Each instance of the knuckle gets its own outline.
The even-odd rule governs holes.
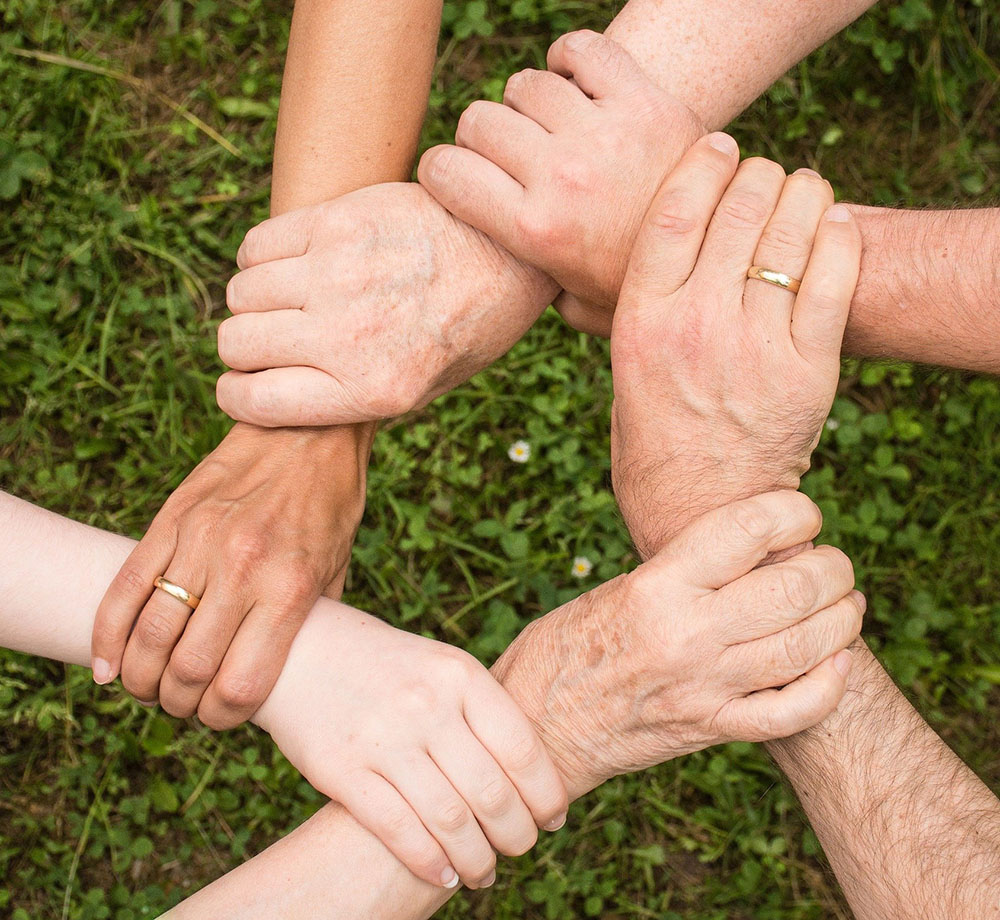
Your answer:
[[[267,689],[261,678],[255,675],[237,674],[233,675],[224,675],[219,679],[216,688],[217,695],[223,706],[230,710],[250,710],[255,711],[263,702],[267,695]]]
[[[267,556],[270,545],[270,542],[266,534],[260,532],[237,530],[227,536],[224,543],[224,547],[226,555],[232,563],[252,564],[258,562]]]
[[[806,238],[804,231],[800,226],[791,221],[782,219],[772,221],[767,227],[763,237],[763,243],[781,250],[787,255],[798,255],[807,253],[810,248],[810,242]]]
[[[177,635],[177,629],[174,621],[170,616],[159,611],[145,611],[141,616],[135,627],[133,635],[140,646],[146,649],[159,649],[173,644]]]
[[[206,686],[216,674],[219,664],[212,656],[200,651],[187,651],[174,657],[168,667],[174,679],[183,686],[188,687]]]
[[[663,196],[652,211],[648,219],[649,224],[656,230],[663,234],[671,236],[683,236],[691,233],[698,228],[698,223],[689,214],[689,209],[676,191],[672,190]]]
[[[320,591],[319,579],[315,572],[304,563],[299,563],[288,568],[283,575],[283,590],[286,606],[292,608],[302,608],[311,605],[319,595]]]
[[[468,808],[463,802],[455,800],[441,806],[436,817],[436,823],[445,833],[456,833],[464,828],[472,817]]]
[[[753,500],[738,503],[732,508],[731,521],[733,527],[739,534],[755,543],[763,542],[771,533],[773,525],[771,516],[761,502]]]
[[[516,794],[514,789],[506,779],[498,777],[488,783],[481,791],[479,797],[479,810],[483,816],[490,818],[497,818],[507,813],[514,804]]]
[[[264,233],[260,224],[249,230],[244,237],[237,254],[237,264],[242,270],[261,261],[261,253]]]
[[[737,189],[727,194],[717,209],[715,217],[728,229],[741,230],[755,229],[763,225],[769,216],[769,209],[767,201],[757,192],[747,189]]]
[[[803,566],[792,563],[785,563],[778,567],[778,589],[780,593],[780,601],[785,609],[798,614],[805,614],[811,611],[817,600],[818,596],[819,586],[813,572]]]
[[[515,215],[514,222],[518,235],[533,248],[547,251],[558,243],[558,232],[553,222],[548,215],[536,211],[530,208],[523,208]]]
[[[485,114],[485,110],[488,104],[483,100],[476,100],[469,105],[461,114],[456,130],[456,140],[462,142],[469,139],[474,132],[477,125],[481,120],[481,116]]]
[[[506,103],[510,100],[516,100],[531,92],[533,86],[537,83],[538,77],[538,71],[531,69],[524,69],[524,70],[516,72],[509,77],[505,86],[504,95],[504,102]]]
[[[136,595],[148,595],[152,593],[153,589],[152,579],[148,577],[146,573],[133,566],[126,564],[115,576],[115,587],[131,596]]]
[[[782,633],[782,654],[784,662],[793,672],[800,675],[806,672],[813,663],[815,652],[815,637],[812,630],[805,628],[789,628]]]
[[[542,748],[540,740],[534,732],[516,734],[510,741],[507,752],[507,762],[511,770],[517,772],[525,770],[534,765],[542,755]]]
[[[408,808],[401,806],[389,806],[379,817],[378,822],[381,836],[398,844],[407,838],[414,828],[413,817]],[[414,860],[426,859],[430,863],[433,847],[423,847],[413,853]]]

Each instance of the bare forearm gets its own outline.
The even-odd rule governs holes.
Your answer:
[[[916,920],[927,917],[1000,917],[995,883],[1000,871],[1000,802],[966,765],[962,763],[910,705],[868,649],[859,641],[854,648],[854,664],[845,698],[837,712],[817,727],[768,747],[794,785],[858,920]]]
[[[864,240],[863,270],[852,306],[845,347],[850,353],[934,364],[1000,374],[1000,209],[933,211],[898,210],[853,206]]]
[[[327,200],[371,184],[409,179],[427,101],[441,13],[441,0],[415,0],[407,3],[379,0],[359,4],[338,0],[298,0],[295,7],[281,98],[272,183],[272,215]]]
[[[740,0],[718,0],[709,4],[701,0],[630,0],[605,33],[627,49],[655,82],[694,111],[710,131],[723,127],[791,67],[872,6],[875,0],[834,0],[822,3],[803,3],[798,0],[766,0],[750,3]]]

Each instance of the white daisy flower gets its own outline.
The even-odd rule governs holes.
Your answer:
[[[513,462],[525,464],[530,459],[531,453],[530,443],[520,440],[513,443],[508,450],[508,456]]]
[[[583,579],[590,575],[593,568],[593,564],[587,557],[579,556],[574,558],[572,565],[571,572],[572,576],[579,579]]]
[[[825,425],[826,429],[832,431],[837,430],[840,426],[840,422],[836,419],[831,417],[826,420]]]

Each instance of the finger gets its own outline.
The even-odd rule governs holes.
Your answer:
[[[817,230],[825,212],[833,202],[832,186],[811,170],[800,170],[786,179],[779,201],[762,235],[753,258],[753,264],[786,274],[800,281],[809,262]],[[743,301],[745,309],[751,317],[758,318],[769,332],[785,341],[789,335],[795,294],[776,285],[755,279],[747,279]]]
[[[724,506],[704,514],[687,527],[656,556],[644,565],[666,566],[686,583],[707,590],[721,588],[756,568],[769,554],[812,540],[819,532],[822,522],[820,511],[812,501],[803,494],[789,489],[752,497]]]
[[[294,210],[269,219],[251,229],[246,235],[237,253],[237,265],[242,270],[273,260],[294,258],[305,254],[309,247],[317,217],[323,204]]]
[[[429,747],[430,756],[468,805],[491,845],[498,851],[509,856],[519,856],[531,849],[537,839],[537,830],[533,817],[510,780],[493,757],[471,733],[457,739],[453,733]]]
[[[455,868],[465,885],[471,888],[485,887],[493,883],[496,861],[494,852],[468,805],[431,759],[427,758],[412,759],[383,774],[418,815],[427,829],[443,848],[451,865]]]
[[[262,263],[243,270],[233,276],[227,284],[226,295],[227,306],[233,314],[256,313],[277,310],[298,310],[304,307],[308,298],[307,280],[309,276],[304,257],[297,257]]]
[[[742,161],[708,225],[698,264],[693,273],[694,277],[705,282],[705,290],[731,289],[742,295],[747,279],[747,272],[751,265],[762,235],[777,206],[786,179],[784,171],[777,163],[758,157]],[[732,299],[732,304],[742,310],[742,297]]]
[[[564,290],[554,301],[553,306],[567,324],[577,331],[605,338],[609,338],[611,334],[614,311],[599,305],[585,301]]]
[[[108,684],[120,673],[123,656],[132,628],[154,591],[153,580],[164,572],[174,555],[176,544],[176,530],[174,526],[154,520],[148,532],[133,550],[109,586],[97,610],[92,635],[92,667],[95,681],[100,684]]]
[[[457,146],[474,151],[493,163],[523,186],[528,184],[528,179],[537,172],[548,133],[534,121],[507,106],[484,100],[472,103],[463,113],[459,121],[455,137]]]
[[[319,594],[317,587],[315,595],[300,593],[281,606],[262,602],[255,604],[247,614],[228,647],[221,665],[201,699],[197,709],[199,718],[206,726],[219,731],[234,728],[253,716],[267,698],[279,676],[298,630]]]
[[[227,587],[213,587],[210,583],[199,606],[190,617],[182,635],[173,649],[159,683],[159,700],[162,708],[174,717],[185,718],[194,715],[206,690],[217,674],[232,640],[249,611],[250,603]]]
[[[689,278],[696,265],[709,222],[737,170],[739,150],[735,140],[723,133],[713,133],[699,140],[690,148],[661,186],[649,208],[633,248],[622,292],[621,305],[626,307],[638,301],[634,294],[668,296],[676,292]]]
[[[248,372],[286,366],[309,365],[319,357],[315,349],[316,338],[310,318],[300,310],[280,310],[267,313],[251,313],[230,317],[221,323],[218,330],[218,352],[222,361],[235,370]]]
[[[525,247],[518,230],[518,219],[525,205],[525,191],[522,185],[497,165],[475,151],[453,146],[442,145],[430,149],[423,155],[418,166],[418,179],[422,186],[447,210],[464,222],[483,232],[519,256],[525,254]]]
[[[427,830],[413,809],[392,785],[380,776],[366,772],[362,777],[352,777],[337,797],[357,821],[375,836],[417,877],[435,886],[453,888],[459,884],[459,878],[440,845]]]
[[[761,742],[790,736],[816,725],[834,711],[845,693],[847,679],[852,663],[852,653],[845,648],[827,659],[807,673],[780,689],[765,689],[728,703],[720,714],[726,735],[734,740]]]
[[[547,57],[547,69],[567,78],[572,78],[582,91],[592,98],[597,99],[643,88],[649,83],[649,78],[625,48],[613,40],[599,33],[589,30],[580,30],[563,35],[557,39],[550,48]]]
[[[727,643],[733,645],[772,635],[844,598],[855,586],[855,576],[852,562],[843,552],[833,546],[821,546],[804,551],[785,561],[758,568],[720,590],[712,599],[713,607],[720,619],[720,632]]]
[[[323,371],[310,367],[289,367],[264,370],[253,373],[231,371],[221,375],[217,383],[216,394],[219,407],[234,420],[265,427],[329,426],[376,420],[371,411],[359,411],[355,400],[346,393],[338,381]]]
[[[161,589],[153,591],[136,622],[126,646],[122,661],[122,684],[139,701],[158,701],[160,680],[174,647],[182,634],[193,612],[191,607]],[[162,575],[165,579],[200,598],[205,588],[204,562],[183,545]]]
[[[850,645],[860,634],[865,606],[864,597],[860,592],[852,592],[848,596],[777,633],[761,639],[731,647],[726,652],[727,668],[732,677],[746,692],[779,687],[791,682],[811,670],[824,660]]]
[[[532,120],[551,133],[576,124],[593,111],[593,104],[575,84],[559,75],[546,71],[527,69],[512,75],[507,81],[503,99],[504,104]]]
[[[812,252],[792,313],[792,340],[799,353],[817,367],[839,369],[840,352],[852,300],[859,276],[862,247],[861,235],[854,217],[844,205],[835,205],[828,209],[819,226]]]
[[[464,714],[469,727],[484,747],[505,772],[530,812],[536,825],[547,830],[557,829],[565,822],[568,805],[567,793],[562,779],[551,758],[525,714],[501,686],[495,683],[482,693],[468,694],[464,704]]]

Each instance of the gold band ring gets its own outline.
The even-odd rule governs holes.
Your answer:
[[[169,581],[161,575],[152,581],[154,588],[160,589],[186,605],[193,611],[197,608],[202,599],[183,588]]]
[[[784,273],[765,268],[761,266],[753,265],[748,270],[747,275],[748,279],[758,280],[781,287],[793,293],[797,293],[800,288],[800,281]]]

